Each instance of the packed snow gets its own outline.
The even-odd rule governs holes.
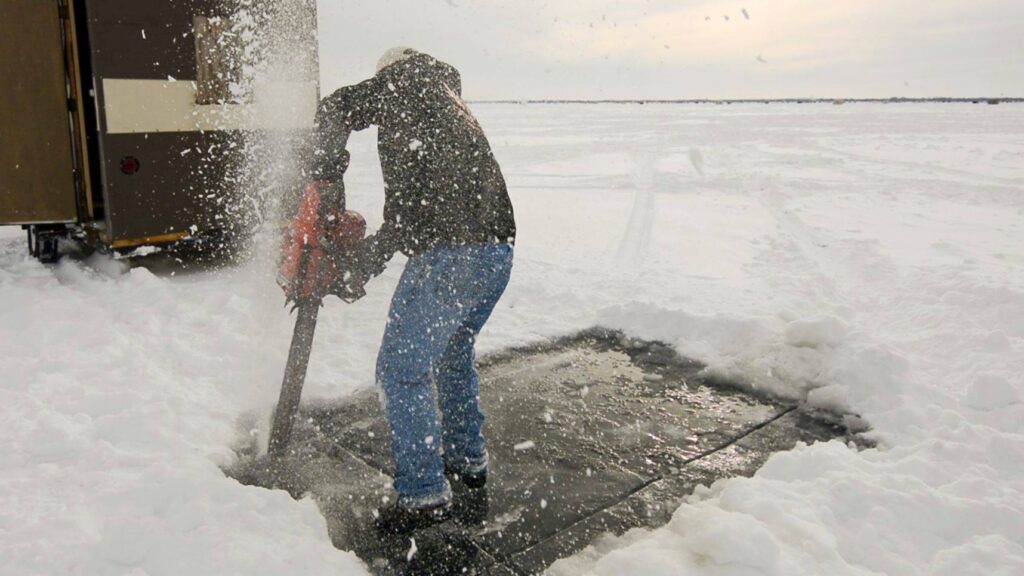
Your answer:
[[[1013,105],[482,105],[474,105],[507,175],[520,229],[512,283],[479,342],[485,353],[601,324],[672,344],[680,353],[706,362],[715,376],[841,414],[878,446],[862,450],[834,441],[777,454],[751,479],[728,479],[697,490],[666,527],[601,538],[585,551],[552,566],[553,574],[834,575],[1009,575],[1024,573],[1024,109]],[[265,435],[265,422],[278,392],[293,322],[275,285],[270,247],[251,262],[222,270],[172,272],[133,267],[100,255],[44,266],[27,258],[20,230],[2,229],[0,241],[0,422],[4,423],[0,469],[0,574],[359,574],[366,569],[353,554],[333,548],[314,501],[239,484],[220,473],[243,435]],[[305,395],[308,401],[336,399],[371,385],[388,302],[403,267],[399,258],[354,306],[332,300],[321,314]],[[353,138],[348,203],[379,226],[383,198],[372,133]]]

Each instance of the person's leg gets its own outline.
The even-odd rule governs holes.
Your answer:
[[[441,435],[430,368],[443,353],[447,341],[461,320],[457,310],[439,301],[437,285],[439,278],[444,278],[447,259],[442,252],[434,250],[410,259],[392,299],[387,325],[377,361],[377,382],[383,393],[383,404],[392,432],[392,453],[395,466],[395,488],[399,495],[399,505],[406,508],[427,508],[450,500],[450,489],[443,473],[443,465],[440,455]]]
[[[495,308],[509,281],[512,262],[512,248],[508,246],[473,247],[467,259],[471,277],[476,285],[476,300],[451,338],[435,370],[435,377],[443,421],[444,460],[448,469],[461,474],[476,474],[485,470],[488,462],[483,431],[484,415],[479,406],[479,380],[475,365],[475,339]]]
[[[487,468],[487,455],[482,431],[484,416],[479,405],[479,381],[475,366],[475,355],[474,346],[476,333],[464,325],[454,335],[435,373],[439,403],[442,414],[442,434],[444,449],[444,461],[447,469],[460,473],[474,473]]]
[[[444,476],[440,450],[443,438],[437,418],[435,394],[431,376],[457,332],[466,324],[476,332],[486,319],[507,282],[511,259],[510,247],[486,247],[454,246],[436,248],[410,259],[393,298],[377,365],[377,380],[383,392],[385,409],[392,431],[392,449],[396,471],[395,487],[399,494],[399,505],[408,508],[429,507],[450,499],[450,489]]]

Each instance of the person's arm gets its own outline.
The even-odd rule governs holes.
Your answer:
[[[341,182],[348,167],[350,156],[346,149],[348,138],[351,132],[365,129],[379,122],[382,97],[379,88],[379,82],[374,78],[354,85],[341,88],[320,102],[315,119],[315,144],[312,154],[310,170],[312,179],[334,182]]]
[[[400,225],[397,215],[396,195],[386,193],[384,212],[384,222],[376,233],[366,238],[363,245],[362,254],[363,265],[371,276],[376,276],[382,272],[386,264],[401,248],[401,235],[398,229]]]
[[[355,85],[342,88],[320,101],[316,117],[316,141],[311,168],[313,180],[325,180],[334,183],[333,189],[343,190],[342,179],[348,167],[350,156],[346,149],[350,132],[362,130],[379,123],[384,95],[381,91],[381,80],[376,77]],[[349,262],[359,270],[354,270],[364,281],[382,272],[385,264],[398,250],[398,236],[395,229],[396,220],[389,206],[390,202],[386,202],[384,223],[376,233],[367,238],[355,252],[355,258]]]

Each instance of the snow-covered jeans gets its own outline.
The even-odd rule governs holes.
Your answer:
[[[475,338],[489,317],[508,283],[513,259],[513,248],[506,244],[489,245],[439,246],[409,259],[392,300],[384,336],[377,362],[376,377],[392,432],[392,453],[395,466],[395,484],[400,506],[411,508],[431,507],[451,500],[451,490],[444,473],[445,464],[456,472],[475,472],[487,467],[487,455],[482,430],[484,418],[479,405],[479,382],[475,364]]]

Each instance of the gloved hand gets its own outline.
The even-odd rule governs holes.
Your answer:
[[[364,287],[373,278],[382,273],[385,268],[384,263],[377,253],[375,243],[369,238],[364,240],[350,250],[333,252],[332,257],[336,267],[341,273],[336,279],[330,291],[344,301],[351,302],[365,295]]]

